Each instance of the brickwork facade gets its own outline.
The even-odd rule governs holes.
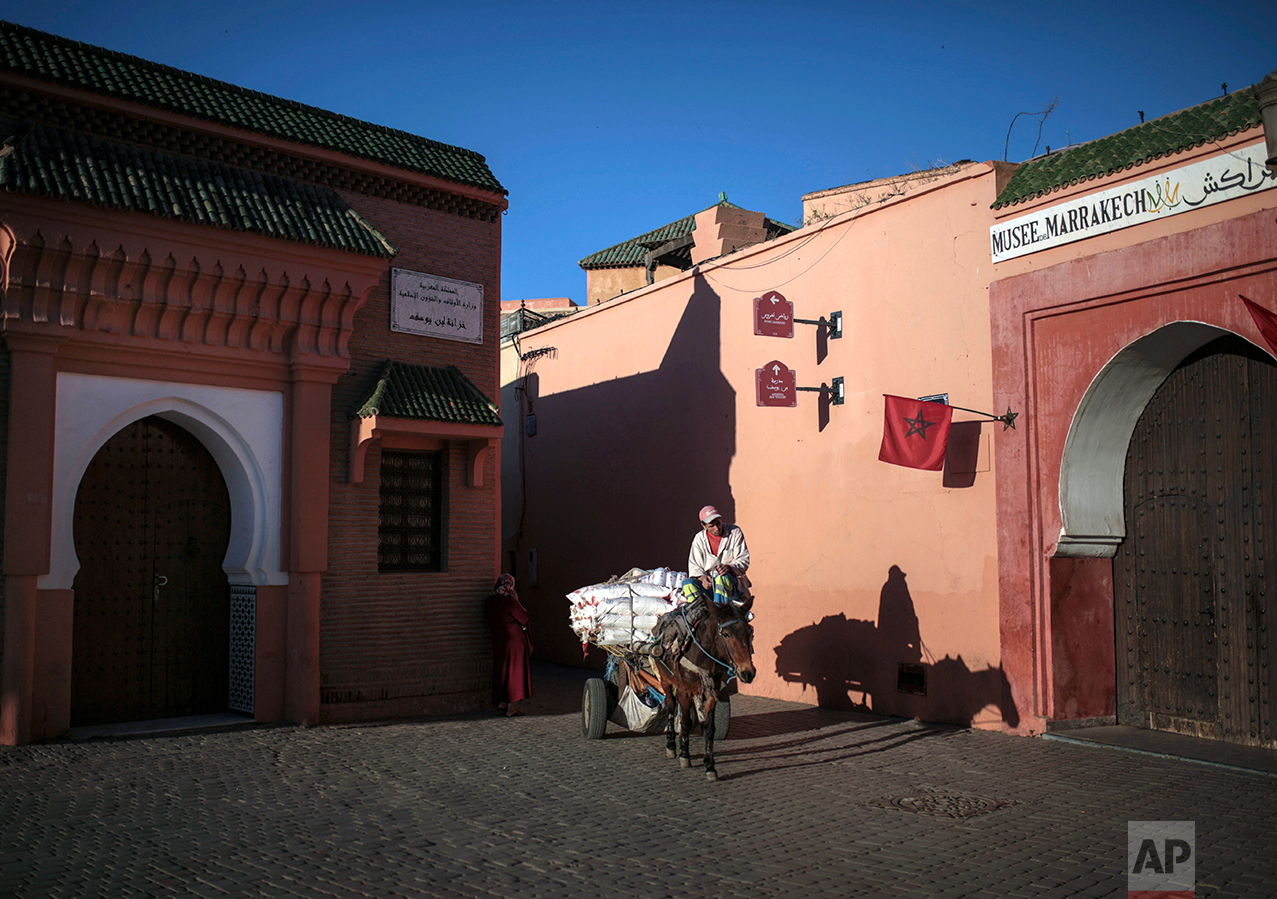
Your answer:
[[[390,272],[374,288],[356,316],[350,343],[350,368],[333,388],[328,572],[324,574],[321,607],[321,700],[326,720],[348,720],[366,715],[405,714],[474,708],[489,691],[491,670],[483,603],[495,578],[499,468],[495,454],[486,459],[482,486],[467,486],[467,446],[461,441],[444,441],[444,572],[378,572],[379,445],[367,452],[362,482],[350,484],[350,414],[374,384],[385,359],[430,366],[455,365],[488,397],[498,397],[500,223],[349,193],[344,197],[401,251],[392,262],[395,267],[484,285],[483,343],[475,344],[391,331]]]
[[[483,605],[498,572],[500,251],[505,192],[477,153],[0,22],[0,112],[0,116],[30,120],[9,139],[0,158],[6,200],[0,215],[0,471],[4,476],[4,587],[0,618],[0,744],[18,744],[61,736],[90,718],[113,722],[128,666],[146,670],[145,684],[201,678],[224,685],[226,704],[198,710],[151,686],[137,704],[145,720],[230,711],[308,724],[477,708],[489,692],[491,658]],[[153,417],[177,426],[209,450],[226,485],[229,537],[196,529],[188,541],[220,559],[225,579],[200,577],[213,600],[192,601],[182,556],[110,558],[92,564],[128,567],[128,578],[88,578],[76,528],[77,490],[89,462],[121,429]],[[442,556],[411,560],[420,570],[392,570],[379,559],[382,449],[440,453],[442,482],[429,497],[441,520],[404,513],[395,538],[407,547],[442,538]],[[481,343],[391,330],[392,270],[482,285]],[[149,623],[159,615],[205,615],[223,600],[234,611],[224,657],[196,671],[179,639]],[[128,664],[86,655],[76,637],[110,605],[160,634]],[[367,417],[364,406],[391,363],[417,374],[411,403]],[[132,512],[148,546],[170,540],[140,499]],[[48,67],[63,59],[84,83],[63,84]],[[93,171],[92,179],[66,179],[64,169]],[[94,706],[80,702],[93,682]]]

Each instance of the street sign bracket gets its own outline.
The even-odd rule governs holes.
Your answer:
[[[844,388],[844,378],[840,376],[833,378],[831,384],[822,383],[819,387],[809,387],[795,386],[795,391],[817,392],[822,393],[828,390],[830,398],[830,405],[842,405],[845,399]]]
[[[841,311],[834,311],[829,314],[828,318],[822,316],[819,320],[793,319],[793,323],[816,325],[826,329],[826,335],[831,339],[837,339],[842,337],[843,332]]]

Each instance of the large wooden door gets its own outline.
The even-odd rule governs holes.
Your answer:
[[[1158,389],[1135,428],[1126,459],[1125,490],[1126,537],[1114,561],[1118,723],[1277,748],[1272,710],[1277,694],[1269,683],[1277,658],[1268,634],[1269,618],[1276,613],[1266,593],[1277,577],[1268,525],[1277,497],[1273,475],[1277,440],[1277,368],[1269,357],[1239,338],[1227,337],[1210,343],[1184,361]]]
[[[151,416],[124,428],[105,444],[90,463],[78,491],[73,528],[80,567],[74,586],[72,725],[85,725],[213,713],[227,710],[229,654],[229,584],[221,566],[229,539],[230,510],[226,485],[213,458],[193,435],[171,422]]]

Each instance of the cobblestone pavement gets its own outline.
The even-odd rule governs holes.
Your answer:
[[[664,758],[664,739],[610,728],[607,739],[587,742],[580,733],[579,695],[586,672],[540,666],[528,715],[510,719],[481,715],[364,726],[310,728],[264,726],[205,734],[54,743],[0,750],[0,896],[600,897],[984,897],[1124,896],[1128,820],[1196,821],[1197,896],[1277,897],[1277,777],[1125,752],[840,712],[751,697],[734,698],[730,737],[719,745],[719,783]]]

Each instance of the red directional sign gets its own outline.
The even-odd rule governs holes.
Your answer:
[[[790,338],[794,336],[793,327],[794,317],[793,304],[776,291],[769,291],[761,297],[754,299],[755,327],[755,335]]]
[[[778,361],[773,361],[756,370],[756,397],[758,406],[769,406],[792,407],[797,406],[796,393],[796,373]]]

